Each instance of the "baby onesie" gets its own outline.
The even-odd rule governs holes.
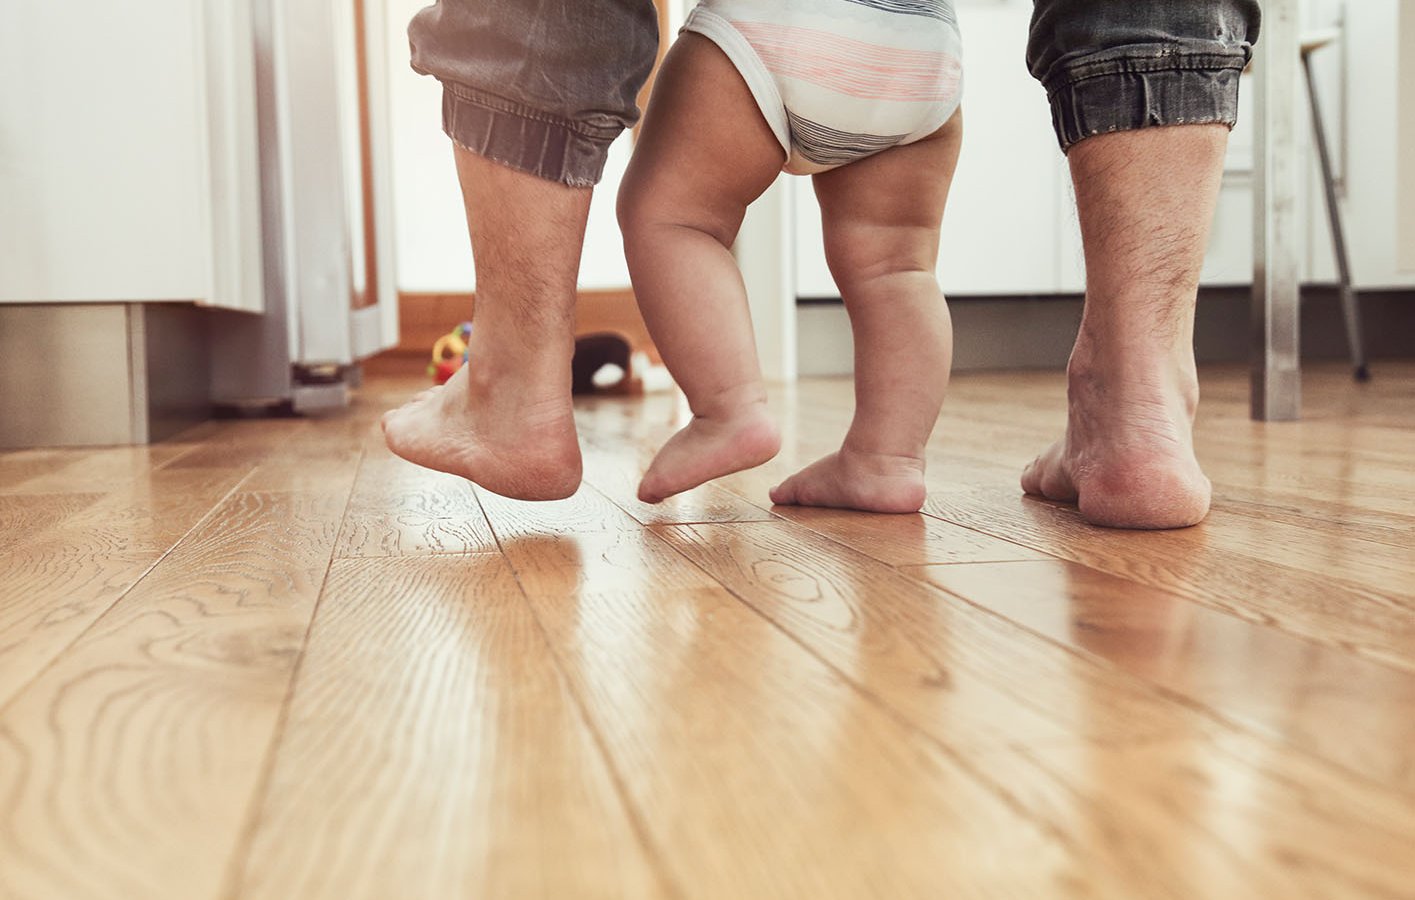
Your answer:
[[[713,40],[737,68],[786,154],[785,172],[813,175],[932,134],[954,114],[961,100],[961,40],[950,0],[701,0],[682,28]]]

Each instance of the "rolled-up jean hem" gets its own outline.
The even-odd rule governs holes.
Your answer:
[[[562,119],[538,112],[505,99],[450,82],[443,82],[443,130],[457,145],[492,161],[545,179],[576,187],[591,187],[601,179],[611,143],[623,129],[598,127]]]
[[[1068,66],[1063,75],[1047,86],[1055,130],[1063,152],[1088,137],[1144,127],[1199,124],[1223,124],[1230,128],[1237,122],[1239,78],[1248,56],[1240,51],[1232,55],[1207,53],[1193,54],[1150,51],[1140,56],[1113,55]]]

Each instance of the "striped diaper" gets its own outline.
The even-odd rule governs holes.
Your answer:
[[[701,0],[682,28],[711,38],[734,63],[786,153],[785,171],[795,174],[815,174],[932,134],[952,116],[961,98],[961,40],[950,0]]]

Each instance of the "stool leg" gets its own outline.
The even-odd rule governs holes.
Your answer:
[[[1304,52],[1302,59],[1322,177],[1335,259],[1339,276],[1339,290],[1354,375],[1357,381],[1369,381],[1370,375],[1365,358],[1359,310],[1353,288],[1342,222],[1338,207],[1330,155],[1309,55]]]

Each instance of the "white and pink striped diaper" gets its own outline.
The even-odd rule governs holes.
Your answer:
[[[950,0],[701,0],[682,28],[709,37],[727,54],[749,87],[761,111],[786,152],[785,171],[795,174],[819,173],[892,147],[922,139],[940,128],[955,112],[961,99],[961,40]]]

